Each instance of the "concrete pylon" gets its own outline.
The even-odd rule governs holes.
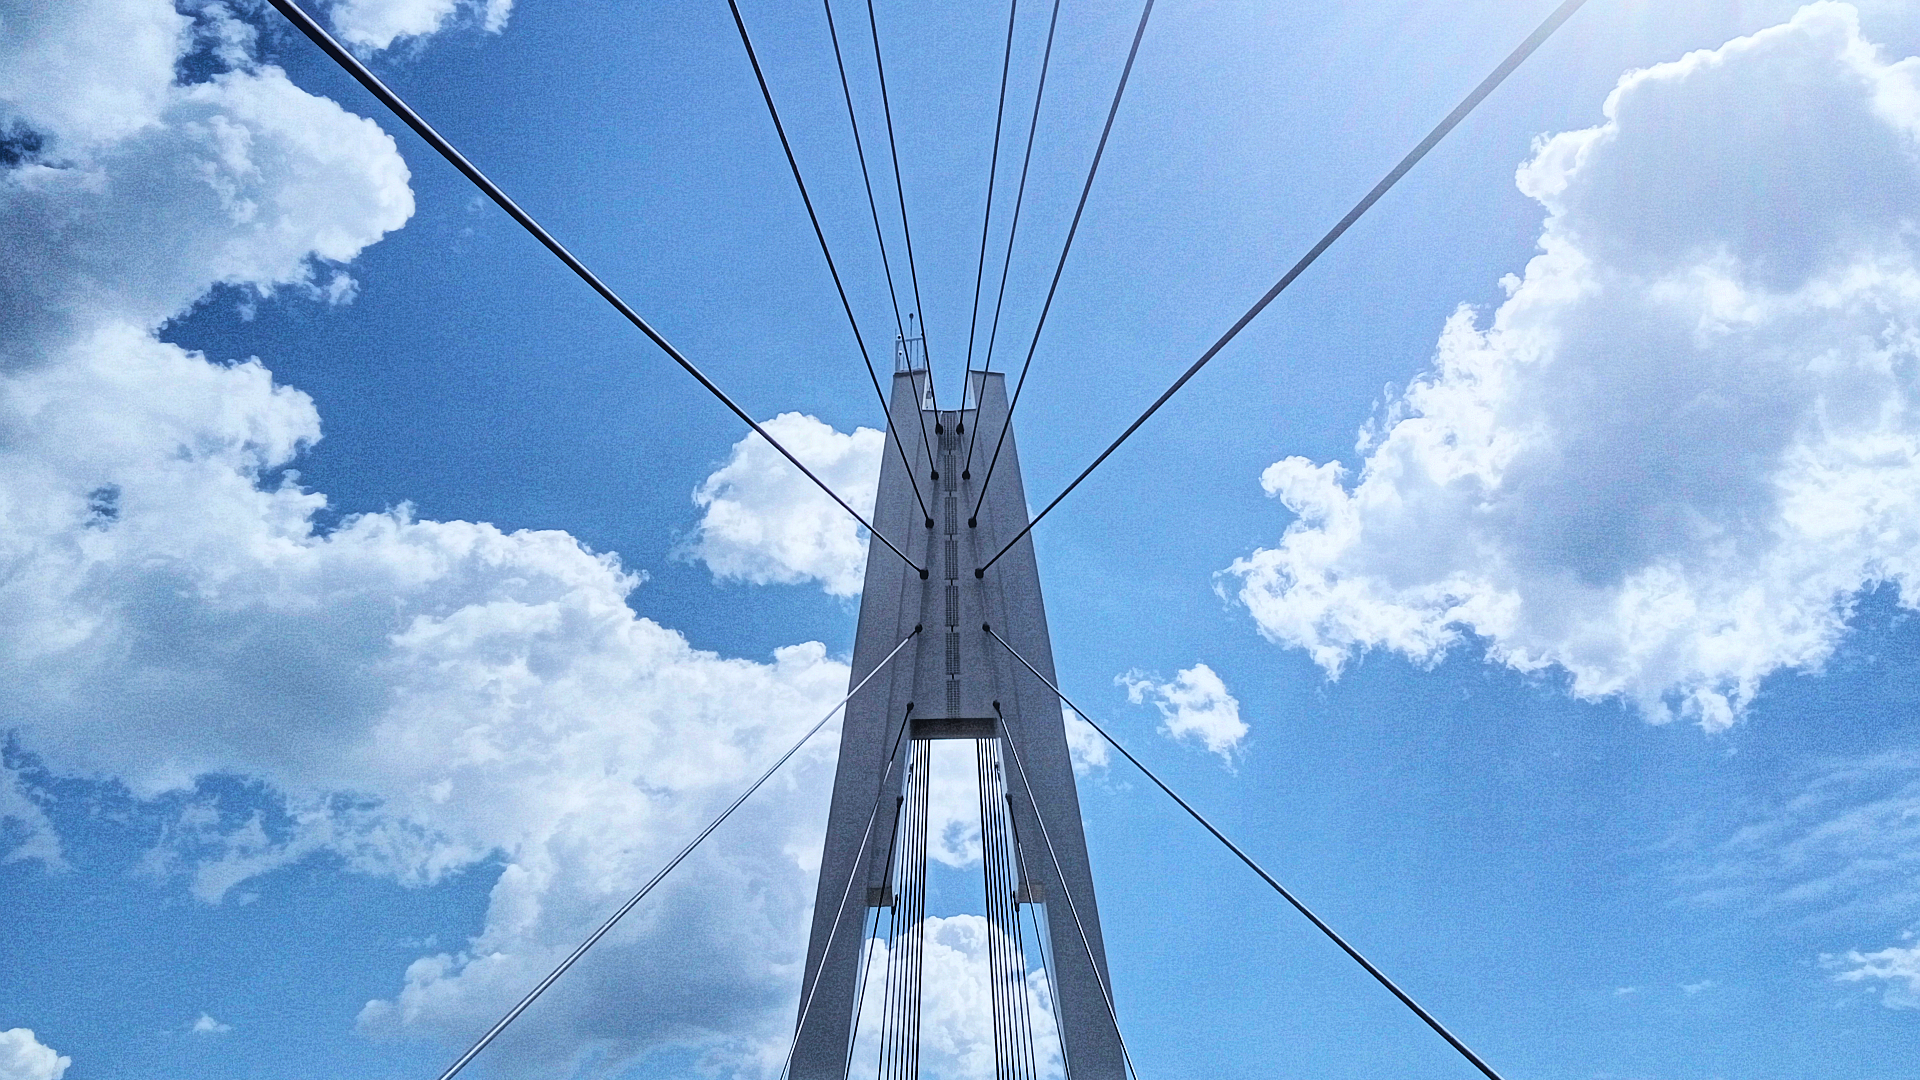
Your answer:
[[[978,407],[937,413],[926,406],[928,372],[915,365],[895,375],[889,410],[906,456],[889,439],[872,521],[929,572],[925,578],[876,540],[870,546],[852,663],[856,683],[919,625],[919,638],[847,706],[803,981],[792,1076],[800,1080],[841,1080],[848,1074],[849,1041],[867,905],[890,903],[888,861],[909,747],[902,741],[889,769],[889,757],[904,722],[912,739],[1000,737],[1013,743],[1032,793],[1021,782],[1010,752],[1003,755],[1027,898],[1043,900],[1064,1054],[1075,1080],[1124,1080],[1123,1051],[1100,983],[1111,987],[1059,698],[981,629],[987,623],[1051,680],[1055,676],[1032,539],[1024,538],[979,579],[974,572],[1027,524],[1027,505],[1014,438],[1010,431],[974,526],[967,524],[994,448],[1009,415],[1003,375],[969,371],[967,399]],[[908,476],[910,468],[933,519],[929,528]],[[978,424],[970,479],[960,475]],[[1064,899],[1070,894],[1079,926]],[[1041,819],[1054,851],[1042,839]]]

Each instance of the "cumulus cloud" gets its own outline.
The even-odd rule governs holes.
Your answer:
[[[1882,985],[1882,1001],[1890,1009],[1920,1009],[1920,944],[1903,947],[1891,947],[1870,953],[1850,951],[1842,956],[1822,957],[1827,966],[1844,968],[1833,977],[1839,982],[1872,982]]]
[[[1129,700],[1136,705],[1151,701],[1162,715],[1162,732],[1176,740],[1191,738],[1198,740],[1210,751],[1229,761],[1249,729],[1240,718],[1238,702],[1227,689],[1222,679],[1205,663],[1197,663],[1191,668],[1179,671],[1173,680],[1164,682],[1136,670],[1117,677],[1115,682],[1126,687]],[[1102,745],[1099,760],[1104,763],[1107,755]]]
[[[389,48],[397,39],[425,37],[446,28],[461,9],[469,10],[475,22],[485,31],[496,33],[504,29],[514,0],[334,0],[328,11],[328,17],[337,36],[360,51],[369,53]]]
[[[0,532],[0,723],[49,775],[107,778],[180,808],[147,866],[213,903],[250,878],[313,855],[418,886],[480,864],[500,869],[480,931],[458,947],[421,957],[359,1015],[366,1033],[465,1040],[484,1028],[845,690],[848,669],[816,642],[789,646],[758,662],[704,652],[627,605],[642,576],[558,531],[505,532],[485,523],[418,520],[406,507],[315,524],[327,501],[287,470],[322,433],[313,400],[276,380],[262,360],[215,360],[162,341],[156,332],[219,286],[341,300],[340,265],[406,221],[413,207],[405,163],[379,127],[293,85],[208,3],[180,15],[167,0],[0,1],[0,132],[10,132],[0,176]],[[786,1036],[834,749],[823,737],[542,1002],[543,1022],[495,1048],[517,1075],[568,1075],[586,1058],[611,1069],[665,1043],[747,1055]],[[9,770],[0,813],[40,829],[35,799]],[[220,61],[200,81],[176,82],[176,62],[191,54]],[[260,798],[238,800],[207,775],[246,777]],[[27,1053],[16,1030],[0,1053]]]
[[[1063,703],[1061,708],[1070,758],[1076,773],[1083,775],[1092,770],[1106,767],[1109,762],[1109,750],[1106,742],[1085,719]]]
[[[1655,721],[1683,714],[1711,731],[1731,725],[1771,671],[1817,668],[1833,649],[1862,590],[1891,582],[1909,607],[1920,600],[1920,417],[1914,397],[1920,362],[1920,283],[1914,209],[1920,194],[1920,59],[1889,62],[1860,33],[1852,6],[1817,2],[1783,25],[1623,77],[1604,104],[1602,125],[1540,139],[1517,184],[1547,210],[1538,254],[1489,318],[1463,307],[1445,325],[1433,363],[1361,433],[1357,480],[1341,465],[1288,457],[1264,471],[1262,487],[1298,516],[1277,544],[1236,561],[1223,576],[1270,640],[1306,650],[1332,676],[1357,652],[1380,647],[1429,664],[1471,635],[1493,660],[1524,672],[1558,671],[1580,699],[1625,698]]]
[[[760,584],[818,582],[831,596],[852,597],[862,590],[867,550],[866,531],[755,432],[733,445],[729,459],[694,491],[693,501],[704,513],[685,550],[706,564],[717,579]],[[865,427],[845,435],[811,416],[784,412],[763,426],[863,516],[870,513],[875,501],[885,434]]]
[[[30,1028],[15,1028],[0,1033],[0,1080],[61,1080],[71,1063],[71,1058],[58,1054],[51,1048],[39,1042]]]
[[[292,85],[278,68],[230,70],[190,86],[174,83],[172,60],[193,47],[193,21],[149,0],[84,0],[75,7],[4,1],[0,13],[12,33],[0,44],[0,106],[6,126],[31,133],[39,149],[3,175],[0,244],[10,255],[0,274],[0,307],[8,333],[0,337],[0,367],[17,368],[116,351],[187,309],[214,284],[245,285],[264,294],[286,286],[321,291],[319,264],[342,262],[404,223],[414,211],[408,171],[390,138],[377,125]],[[118,66],[100,42],[132,37],[131,58]],[[49,74],[69,55],[89,57],[75,73]],[[68,97],[103,100],[100,113],[77,112]],[[85,90],[69,86],[78,79],[99,81]]]
[[[928,792],[928,856],[934,860],[955,869],[978,864],[982,857],[978,769],[974,742],[970,740],[939,740],[930,744],[930,782]]]
[[[922,1075],[949,1080],[987,1080],[997,1075],[987,951],[997,936],[1007,949],[1012,945],[983,916],[964,914],[946,918],[928,917],[924,921],[925,944],[922,975],[920,1065]],[[1025,985],[1039,1075],[1047,1077],[1064,1076],[1049,990],[1042,968],[1030,969]],[[883,938],[871,941],[871,981],[863,1002],[859,1036],[852,1057],[856,1074],[862,1062],[876,1061],[885,1020],[883,986],[889,948]]]
[[[219,1021],[204,1012],[188,1026],[190,1033],[201,1035],[213,1035],[229,1033],[232,1029],[231,1025]]]

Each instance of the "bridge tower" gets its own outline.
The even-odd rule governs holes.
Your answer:
[[[1125,1061],[1113,1013],[1101,931],[1059,698],[985,630],[988,626],[1057,685],[1031,538],[1023,539],[980,577],[975,572],[1029,521],[1017,450],[1010,430],[988,483],[988,464],[1009,417],[1003,374],[970,371],[959,410],[934,410],[924,352],[911,340],[899,343],[889,409],[899,442],[888,441],[872,521],[926,570],[925,575],[871,540],[852,663],[856,685],[918,626],[922,632],[846,709],[804,976],[791,1076],[799,1080],[844,1080],[853,1064],[854,1035],[879,1041],[882,1076],[910,1080],[918,1075],[920,952],[926,876],[928,745],[935,739],[973,739],[978,763],[995,1039],[1000,1076],[1033,1076],[1035,1029],[1053,1027],[1029,1012],[1027,969],[1034,951],[1046,970],[1065,1068],[1077,1080],[1123,1080]],[[864,972],[870,912],[876,933],[884,914],[891,936],[885,971]],[[865,1027],[855,1027],[862,998]]]

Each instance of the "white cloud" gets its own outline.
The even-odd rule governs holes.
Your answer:
[[[831,596],[852,597],[862,590],[867,550],[866,533],[847,514],[756,433],[750,432],[733,447],[726,463],[709,476],[692,496],[704,514],[685,550],[706,564],[716,578],[761,584],[818,581]],[[784,412],[763,426],[861,514],[870,514],[875,500],[885,434],[865,427],[845,435],[811,416]]]
[[[1109,763],[1109,748],[1105,741],[1092,726],[1070,707],[1062,703],[1062,715],[1070,757],[1077,774],[1083,775],[1096,768],[1105,768]]]
[[[964,914],[946,918],[929,917],[924,920],[925,943],[922,973],[920,1067],[922,1076],[944,1080],[988,1080],[996,1075],[988,960],[989,945],[996,936],[1006,940],[983,916]],[[855,1074],[876,1060],[884,1021],[883,1004],[888,948],[883,938],[872,941],[870,982],[862,1007],[859,1037],[852,1056]],[[1033,966],[1026,977],[1026,992],[1039,1076],[1051,1077],[1063,1075],[1049,990],[1042,969]],[[1034,951],[1035,943],[1029,938],[1025,947]],[[1029,962],[1037,961],[1037,953],[1029,953]]]
[[[189,1026],[189,1031],[194,1034],[205,1035],[212,1035],[229,1033],[232,1029],[231,1025],[219,1021],[204,1012]]]
[[[121,39],[123,17],[134,29],[135,56],[123,69],[102,63],[103,90],[124,108],[108,122],[69,113],[64,82],[0,84],[0,128],[24,125],[45,143],[35,159],[5,172],[0,182],[0,246],[10,254],[0,272],[0,302],[9,332],[0,341],[0,368],[35,366],[118,350],[190,307],[215,283],[245,285],[264,292],[288,286],[318,290],[314,260],[343,261],[405,222],[414,210],[407,169],[390,138],[374,123],[294,87],[279,69],[233,70],[193,85],[174,84],[172,67],[147,62],[141,25],[166,23],[161,16],[143,19],[99,1],[73,9],[64,23],[42,14],[28,21],[30,35],[13,43],[17,52],[96,56],[101,41]],[[167,40],[184,52],[192,38],[182,25]],[[0,20],[14,26],[13,0],[0,0]],[[0,53],[0,72],[14,59]]]
[[[1814,775],[1772,803],[1756,806],[1707,851],[1699,867],[1683,870],[1683,880],[1695,886],[1694,902],[1751,913],[1788,912],[1840,929],[1905,917],[1920,904],[1920,754],[1888,753],[1861,759],[1826,763]]]
[[[1171,682],[1161,682],[1136,670],[1115,678],[1116,683],[1126,687],[1129,700],[1136,705],[1150,701],[1158,708],[1163,720],[1162,731],[1172,739],[1196,738],[1210,751],[1229,761],[1249,729],[1240,718],[1238,702],[1227,689],[1222,679],[1205,663],[1197,663],[1191,668],[1179,671]],[[1103,746],[1100,757],[1104,764],[1105,751]]]
[[[485,31],[497,33],[505,27],[514,0],[333,0],[327,15],[337,36],[363,53],[387,49],[399,38],[424,37],[444,29],[462,7],[471,9],[476,20]]]
[[[1914,206],[1920,201],[1920,59],[1888,64],[1859,33],[1851,6],[1820,2],[1781,26],[1621,78],[1597,127],[1540,140],[1517,183],[1548,210],[1540,251],[1487,322],[1464,308],[1446,323],[1432,370],[1414,380],[1361,435],[1359,479],[1349,488],[1344,467],[1288,457],[1264,471],[1262,486],[1299,516],[1276,545],[1235,562],[1225,576],[1270,640],[1305,649],[1333,676],[1355,652],[1382,647],[1427,664],[1473,634],[1493,660],[1527,672],[1560,669],[1579,698],[1624,697],[1657,721],[1677,710],[1713,731],[1733,722],[1771,671],[1817,668],[1834,647],[1860,591],[1890,581],[1909,605],[1920,599],[1920,414],[1914,401],[1920,313]]]
[[[29,0],[0,1],[0,20],[8,30],[0,39],[0,97],[10,118],[38,130],[58,132],[70,153],[102,142],[122,139],[150,125],[176,96],[174,65],[191,36],[192,18],[176,11],[172,5],[143,0],[72,0],[58,5]],[[99,48],[102,38],[87,38],[88,31],[110,32],[112,48]]]
[[[759,663],[704,652],[627,605],[642,577],[558,531],[504,532],[486,523],[419,521],[405,508],[315,526],[326,500],[282,471],[322,434],[314,403],[255,360],[223,364],[159,340],[155,331],[222,284],[329,299],[337,268],[411,215],[407,170],[387,134],[243,55],[207,81],[177,86],[172,63],[210,32],[239,49],[247,35],[194,29],[163,0],[38,5],[0,0],[0,131],[35,131],[42,145],[0,181],[0,521],[0,723],[51,775],[115,778],[143,797],[189,791],[148,869],[186,877],[194,894],[215,902],[245,880],[317,853],[331,853],[352,870],[421,885],[486,861],[503,866],[479,932],[458,947],[420,957],[359,1019],[364,1032],[463,1041],[487,1026],[845,689],[848,671],[816,642],[790,646]],[[567,1075],[588,1055],[608,1069],[665,1043],[749,1056],[787,1036],[833,751],[830,734],[809,749],[542,1002],[542,1021],[494,1048],[503,1068],[521,1075]],[[260,779],[273,796],[240,817],[195,779],[213,772]],[[35,804],[9,772],[0,812],[36,827]],[[74,109],[60,94],[91,95],[96,104]],[[80,57],[71,77],[49,58]]]
[[[1906,947],[1890,947],[1871,953],[1862,953],[1856,950],[1837,957],[1822,957],[1823,962],[1830,967],[1847,967],[1833,976],[1837,981],[1862,982],[1869,980],[1883,984],[1882,1001],[1890,1009],[1920,1009],[1920,944]]]
[[[61,1080],[71,1063],[71,1058],[57,1054],[53,1049],[39,1042],[30,1028],[15,1028],[0,1032],[0,1080]]]
[[[962,868],[978,864],[982,858],[978,771],[975,742],[971,740],[940,740],[930,743],[930,779],[928,807],[928,856],[936,861],[953,868]]]
[[[0,763],[0,863],[34,858],[40,860],[50,868],[66,868],[57,833],[52,823],[16,768]]]

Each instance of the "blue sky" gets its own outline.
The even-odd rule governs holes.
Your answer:
[[[1062,686],[1510,1078],[1911,1077],[1920,1067],[1920,681],[1920,405],[1920,278],[1911,213],[1920,165],[1920,13],[1901,3],[1670,5],[1594,0],[1035,534]],[[721,409],[270,10],[248,2],[0,2],[0,127],[6,132],[0,272],[0,911],[0,1079],[433,1075],[845,689],[861,539]],[[351,0],[324,11],[376,70],[692,357],[843,490],[871,492],[880,417],[724,5]],[[1546,14],[1547,3],[1162,4],[1151,23],[1018,417],[1027,490],[1049,498]],[[1469,1068],[1119,760],[1085,759],[1080,788],[1123,1030],[1142,1075],[1471,1076]],[[787,1044],[834,746],[823,737],[473,1067],[488,1077],[772,1075]],[[964,354],[1005,8],[877,4],[935,369],[951,395]],[[892,320],[819,10],[743,4],[871,348],[888,353]],[[997,359],[1021,354],[1138,11],[1065,3]],[[931,913],[967,912],[965,823],[952,824]],[[1012,100],[1029,100],[1044,9],[1022,3]],[[860,107],[874,106],[868,51],[848,40]]]

